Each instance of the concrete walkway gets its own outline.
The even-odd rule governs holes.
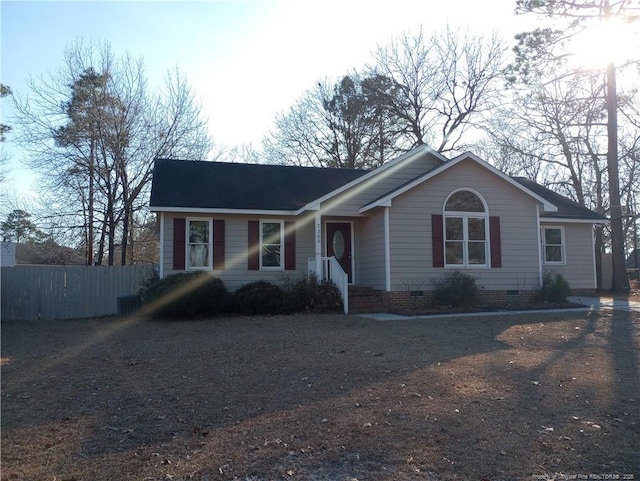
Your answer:
[[[494,317],[499,316],[523,314],[557,313],[564,312],[588,312],[593,308],[585,307],[562,309],[525,310],[519,311],[506,310],[500,311],[478,312],[459,313],[439,314],[433,314],[409,316],[385,313],[356,314],[360,317],[382,321],[389,321],[406,320],[421,319],[458,318],[472,318],[492,316]]]
[[[584,296],[570,296],[567,301],[577,304],[581,304],[586,307],[581,307],[565,309],[527,310],[517,311],[511,311],[507,310],[501,311],[461,313],[407,316],[385,313],[358,314],[358,316],[370,319],[382,321],[391,321],[417,319],[427,319],[450,318],[450,317],[461,318],[493,316],[524,314],[536,314],[566,312],[587,312],[594,309],[612,309],[637,312],[640,312],[640,302],[614,299],[610,298],[603,298]]]
[[[640,302],[618,299],[598,297],[580,296],[572,296],[567,299],[571,302],[585,305],[593,309],[600,309],[605,308],[636,312],[640,312]]]

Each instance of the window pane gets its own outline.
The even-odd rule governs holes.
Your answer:
[[[198,244],[196,245],[189,245],[189,267],[208,267],[209,263],[209,244]]]
[[[262,263],[263,267],[280,267],[280,245],[263,245],[263,252]]]
[[[280,236],[281,224],[279,223],[266,222],[262,224],[263,240],[263,244],[281,244]]]
[[[463,218],[446,218],[446,240],[463,240]]]
[[[548,262],[562,262],[562,248],[559,246],[545,246],[545,260]]]
[[[334,256],[338,259],[342,259],[343,255],[345,251],[345,241],[342,232],[338,230],[334,234],[333,238],[332,245]]]
[[[486,240],[485,227],[485,219],[473,218],[468,218],[468,228],[469,240]]]
[[[209,243],[209,221],[190,221],[189,226],[189,243]]]
[[[483,212],[485,211],[484,206],[480,198],[470,191],[460,191],[453,194],[449,197],[445,206],[445,211]]]
[[[210,222],[205,220],[189,220],[188,225],[187,268],[208,268],[210,257]]]
[[[464,264],[463,251],[463,242],[445,242],[446,252],[446,264],[450,265],[457,264]]]
[[[544,228],[545,240],[545,244],[562,245],[561,229],[552,229]]]
[[[486,265],[486,242],[469,242],[468,247],[469,260],[469,264],[480,265]]]

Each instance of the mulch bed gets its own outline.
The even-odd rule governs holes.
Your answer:
[[[51,322],[2,323],[2,480],[327,480],[419,480],[640,479],[640,314],[605,310],[591,313],[574,312],[380,322],[355,316],[327,315],[260,317],[171,322],[125,319],[101,319]]]

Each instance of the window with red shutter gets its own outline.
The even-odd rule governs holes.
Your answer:
[[[260,266],[260,233],[259,231],[260,225],[259,221],[248,221],[248,267],[247,265],[248,270],[259,270]]]
[[[215,219],[213,221],[213,270],[225,270],[225,220]]]
[[[433,267],[444,267],[444,248],[443,225],[443,216],[434,214],[432,217],[432,247]]]
[[[488,214],[488,208],[486,203],[479,193],[466,189],[459,189],[452,192],[445,200],[442,230],[444,249],[444,267],[451,267],[470,268],[496,266],[495,262],[500,263],[500,256],[499,249],[495,252],[496,258],[489,263],[490,251],[493,255],[497,245],[490,245],[490,218]]]
[[[173,270],[185,270],[186,235],[186,218],[174,218],[173,223]]]
[[[285,222],[285,247],[284,251],[285,259],[285,270],[296,270],[296,237],[295,222]]]
[[[493,216],[489,218],[490,236],[491,268],[498,268],[502,267],[501,256],[501,243],[500,222],[500,218]]]

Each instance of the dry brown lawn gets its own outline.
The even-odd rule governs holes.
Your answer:
[[[325,480],[431,480],[640,479],[640,314],[603,311],[397,321],[385,322],[341,315],[233,318],[180,322],[117,319],[8,323],[2,324],[2,480]]]

